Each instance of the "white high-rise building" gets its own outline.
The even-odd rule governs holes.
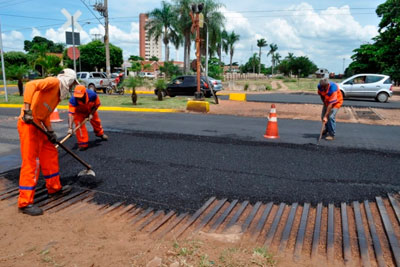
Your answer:
[[[145,60],[149,60],[150,58],[154,56],[158,58],[160,60],[162,60],[162,43],[161,38],[157,41],[153,38],[150,39],[145,28],[145,26],[148,20],[148,16],[145,14],[140,14],[139,19],[139,29],[140,57],[144,58]]]

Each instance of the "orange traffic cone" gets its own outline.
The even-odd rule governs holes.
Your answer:
[[[61,120],[58,112],[57,108],[51,113],[50,117],[50,121],[53,122],[60,122],[64,120]]]
[[[265,135],[263,136],[266,138],[272,139],[276,139],[279,138],[278,127],[277,119],[276,110],[275,104],[272,104],[268,120],[268,122]]]

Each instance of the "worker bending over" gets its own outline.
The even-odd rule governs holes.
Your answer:
[[[320,80],[318,87],[318,92],[323,102],[323,107],[321,117],[322,120],[325,125],[325,131],[324,129],[323,134],[326,140],[334,140],[336,132],[336,115],[343,102],[343,97],[339,87],[336,83],[331,82],[326,78]]]
[[[103,140],[108,140],[108,136],[104,133],[99,116],[97,110],[101,103],[99,98],[95,92],[91,90],[87,90],[83,85],[76,86],[73,94],[70,99],[69,104],[69,127],[68,134],[73,134],[73,120],[76,126],[80,125],[87,117],[93,128],[95,135]],[[78,141],[78,149],[82,151],[87,149],[89,144],[89,138],[87,130],[84,123],[76,132],[76,136]]]
[[[21,113],[17,124],[20,140],[22,163],[20,173],[18,206],[20,211],[26,214],[34,216],[44,214],[42,209],[33,204],[35,191],[39,176],[39,171],[41,171],[45,179],[46,186],[49,196],[53,196],[58,194],[62,188],[60,181],[58,157],[58,152],[54,145],[57,138],[50,121],[50,116],[53,111],[61,100],[67,98],[70,90],[77,83],[75,70],[70,69],[65,69],[56,77],[52,77],[31,81],[26,84],[24,95],[24,102]],[[33,125],[33,121],[49,133],[49,138]]]

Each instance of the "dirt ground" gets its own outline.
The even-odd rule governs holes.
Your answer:
[[[264,250],[260,244],[242,243],[238,235],[211,235],[201,234],[182,240],[157,240],[147,235],[136,231],[124,220],[118,220],[109,217],[99,216],[96,207],[87,210],[84,214],[71,212],[47,214],[37,217],[31,217],[18,213],[16,205],[11,205],[6,201],[0,201],[0,266],[169,266],[173,267],[182,266],[294,266],[292,256],[286,255],[277,256]],[[268,117],[271,103],[259,103],[220,101],[220,105],[212,105],[210,114],[228,114],[240,116]],[[400,125],[400,117],[397,110],[371,109],[382,118],[378,120],[368,120],[357,117],[352,108],[342,108],[338,115],[338,121],[387,125]],[[321,105],[302,105],[276,104],[278,118],[284,118],[314,120],[319,120]],[[319,262],[306,261],[296,262],[295,266],[320,266]],[[5,187],[0,183],[0,190]],[[400,96],[395,96],[397,101]]]

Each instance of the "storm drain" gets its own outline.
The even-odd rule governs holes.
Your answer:
[[[343,203],[339,206],[319,204],[315,207],[307,203],[302,204],[294,203],[290,205],[283,203],[278,204],[258,202],[254,204],[244,201],[211,198],[198,210],[192,214],[173,211],[156,210],[150,207],[144,208],[132,204],[128,205],[121,202],[98,206],[99,215],[127,220],[132,226],[133,230],[144,232],[154,239],[170,239],[185,238],[198,234],[213,236],[234,236],[242,242],[248,242],[257,246],[263,246],[273,253],[284,255],[293,255],[293,262],[308,259],[337,264],[350,264],[356,266],[400,266],[400,195],[387,194],[387,197],[376,197],[374,202],[367,201],[361,202]],[[73,187],[69,194],[49,199],[46,192],[46,187],[38,188],[35,195],[35,203],[48,213],[61,212],[83,212],[86,207],[94,208],[91,204],[95,193],[91,190]],[[8,200],[10,205],[17,205],[18,187],[14,186],[4,187],[0,192],[0,201]]]

